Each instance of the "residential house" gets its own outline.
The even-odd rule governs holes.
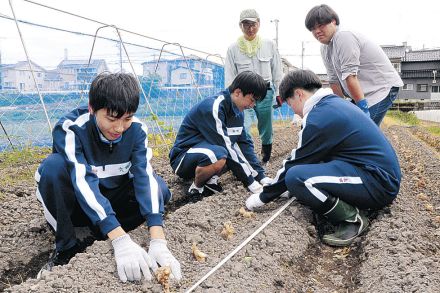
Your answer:
[[[54,70],[47,70],[44,79],[44,91],[59,91],[64,85],[62,76],[56,69]]]
[[[324,88],[328,88],[330,87],[329,78],[327,74],[325,73],[321,74],[317,73],[319,74],[316,74],[319,78],[322,84],[323,89]]]
[[[404,83],[404,85],[399,93],[399,99],[403,100],[426,101],[440,100],[440,91],[438,78],[440,74],[440,49],[432,49],[414,50],[404,42],[402,46],[381,46],[393,65],[399,73]]]
[[[56,71],[60,74],[63,84],[61,85],[60,90],[85,90],[89,89],[91,83],[94,78],[100,73],[108,70],[108,68],[105,59],[99,59],[91,60],[91,64],[88,64],[88,60],[75,60],[65,59],[57,66]]]
[[[402,90],[399,94],[400,99],[432,100],[440,100],[440,49],[427,49],[423,50],[419,50],[406,52],[402,62],[401,76],[404,83]]]
[[[411,47],[406,45],[408,44],[404,41],[403,44],[398,46],[392,45],[383,45],[381,46],[383,50],[389,59],[396,70],[400,75],[401,72],[401,64],[405,55],[406,52],[411,51]]]
[[[224,88],[224,71],[223,66],[214,62],[199,57],[194,55],[190,55],[185,58],[181,57],[174,59],[165,59],[149,61],[142,63],[143,69],[143,76],[147,77],[155,76],[159,76],[160,78],[159,86],[167,88],[189,88],[193,87],[206,88],[213,87]]]
[[[2,83],[1,88],[4,90],[13,90],[22,92],[26,92],[37,91],[37,85],[39,90],[43,90],[44,79],[46,70],[42,67],[35,63],[31,61],[32,66],[35,76],[36,84],[33,78],[31,70],[30,70],[28,61],[21,61],[14,64],[5,64],[1,65],[1,76]]]

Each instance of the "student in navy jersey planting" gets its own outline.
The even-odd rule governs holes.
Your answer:
[[[253,210],[283,195],[293,196],[329,221],[337,225],[335,232],[324,235],[322,241],[328,245],[339,246],[349,245],[370,225],[362,210],[379,209],[391,203],[398,194],[401,178],[401,172],[397,156],[392,146],[376,124],[355,105],[333,94],[331,89],[322,87],[320,80],[313,72],[306,70],[296,70],[287,74],[281,82],[280,93],[282,98],[302,119],[302,128],[299,134],[298,147],[292,150],[290,158],[286,159],[271,184],[264,187],[262,192],[253,194],[246,201],[247,208]]]
[[[134,116],[139,104],[139,88],[137,79],[133,75],[121,73],[102,73],[95,78],[90,87],[88,106],[77,108],[60,119],[53,129],[53,153],[42,162],[35,175],[38,184],[37,197],[43,206],[45,218],[55,233],[55,249],[49,260],[40,273],[51,270],[53,266],[66,264],[78,252],[85,248],[77,239],[74,227],[89,226],[98,238],[109,238],[113,246],[118,275],[122,282],[140,280],[142,275],[148,280],[152,279],[150,269],[155,270],[159,266],[169,265],[176,280],[181,280],[181,266],[168,249],[162,226],[163,222],[164,206],[171,198],[171,193],[163,179],[155,174],[150,163],[152,151],[148,146],[147,126]],[[148,226],[150,237],[148,254],[142,246],[134,242],[126,232],[137,227],[143,223]]]
[[[262,77],[250,71],[246,71],[237,75],[229,87],[215,96],[207,98],[195,105],[185,117],[179,129],[174,145],[169,154],[171,166],[175,173],[183,179],[194,180],[188,191],[192,195],[201,195],[207,192],[221,192],[223,189],[219,182],[219,177],[226,166],[252,193],[260,192],[263,184],[268,184],[272,180],[265,176],[265,172],[255,154],[253,142],[246,134],[244,127],[244,118],[243,111],[254,107],[255,103],[265,97],[267,89],[266,83]]]

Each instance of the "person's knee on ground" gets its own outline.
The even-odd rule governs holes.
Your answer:
[[[219,160],[213,164],[206,166],[197,166],[195,172],[195,176],[194,181],[190,187],[188,191],[191,194],[196,194],[194,193],[202,194],[205,187],[212,192],[219,192],[223,191],[223,189],[218,181],[219,176],[222,172],[224,168],[226,163],[226,159],[224,158]]]
[[[66,160],[59,154],[55,153],[48,156],[39,167],[36,174],[36,179],[38,184],[37,193],[37,198],[44,206],[46,220],[52,227],[56,237],[56,247],[58,251],[63,251],[74,247],[77,241],[72,220],[72,215],[77,205],[77,202],[67,169]]]
[[[200,167],[202,166],[197,166],[196,170],[195,171],[195,184],[197,187],[201,187],[213,176],[221,173],[226,162],[226,159],[221,159],[219,160],[213,164],[206,166]]]

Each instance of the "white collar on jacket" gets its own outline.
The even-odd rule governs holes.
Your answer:
[[[315,95],[312,96],[305,102],[303,110],[303,116],[304,116],[309,112],[313,109],[312,108],[324,97],[333,94],[333,92],[331,88],[322,88],[320,89],[313,94]]]

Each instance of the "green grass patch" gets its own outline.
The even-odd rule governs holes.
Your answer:
[[[434,135],[439,136],[440,136],[440,126],[427,126],[426,128],[428,132],[429,132]]]
[[[403,123],[408,125],[415,126],[420,124],[420,120],[416,117],[416,115],[412,113],[394,110],[392,111],[388,111],[387,116],[392,117],[390,118],[396,119]]]
[[[41,161],[51,152],[51,148],[31,147],[25,147],[18,150],[6,151],[0,153],[0,172],[2,180],[0,182],[0,189],[9,187],[13,187],[19,184],[32,182],[34,179],[34,172]]]

